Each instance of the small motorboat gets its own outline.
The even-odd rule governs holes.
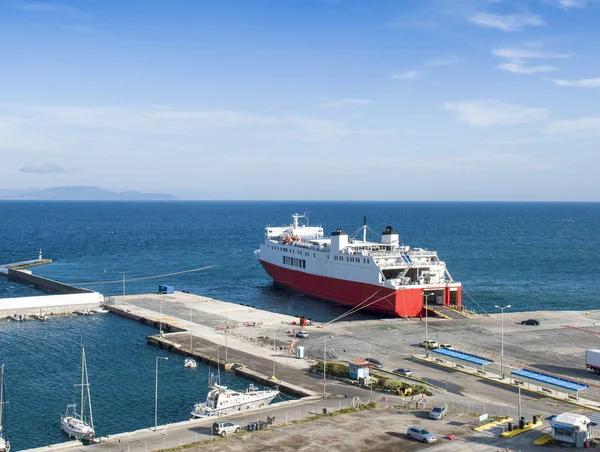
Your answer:
[[[184,361],[184,367],[189,368],[196,369],[197,367],[197,363],[193,358],[189,357],[187,357]]]

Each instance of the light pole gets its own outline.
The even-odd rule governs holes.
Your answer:
[[[509,305],[502,307],[495,305],[495,309],[496,308],[501,310],[501,379],[505,379],[503,364],[503,319],[504,309],[512,307]]]
[[[326,359],[327,353],[327,335],[325,335],[324,340],[324,351],[323,372],[323,376],[324,374],[323,383],[323,397],[325,400],[326,396],[326,371],[327,357]],[[333,336],[329,336],[329,337],[333,339]]]
[[[155,385],[155,411],[154,428],[155,432],[157,430],[158,408],[158,363],[160,359],[164,360],[168,360],[168,357],[156,357],[156,364]]]
[[[125,283],[126,279],[126,274],[130,272],[128,271],[124,271],[126,272],[121,272],[123,276],[123,297],[125,297],[126,293],[125,287],[126,287]]]
[[[425,321],[426,342],[426,357],[429,357],[429,352],[428,333],[428,297],[434,295],[434,292],[428,293],[427,294],[423,292],[420,294],[425,297],[425,315],[426,323]]]
[[[159,330],[159,336],[163,336],[162,324],[163,316],[162,305],[163,307],[162,300],[162,291],[159,295],[160,301],[160,311]]]

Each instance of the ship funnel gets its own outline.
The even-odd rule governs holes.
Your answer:
[[[333,252],[338,252],[344,249],[348,244],[348,233],[342,231],[339,227],[336,231],[331,233],[331,248]]]
[[[399,235],[398,231],[395,231],[392,226],[386,226],[385,230],[382,234],[382,244],[387,244],[396,247],[399,245]]]

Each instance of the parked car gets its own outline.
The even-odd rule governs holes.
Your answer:
[[[426,347],[430,349],[434,349],[439,348],[439,344],[435,341],[433,340],[429,340],[427,341],[423,341],[419,343],[419,346],[424,347]]]
[[[371,363],[376,367],[378,368],[382,368],[383,366],[383,365],[380,361],[376,359],[371,357],[369,357],[365,358],[365,360]]]
[[[539,320],[535,319],[527,319],[527,320],[520,321],[522,325],[532,325],[536,326],[540,325],[540,324]]]
[[[441,344],[440,343],[439,348],[450,350],[452,350],[454,349],[452,345],[450,344]]]
[[[297,337],[300,338],[307,338],[309,335],[309,333],[305,331],[298,331],[296,334]]]
[[[410,369],[402,368],[398,368],[400,369],[396,369],[395,372],[396,373],[407,376],[412,376],[412,372]]]
[[[440,420],[445,416],[447,415],[447,406],[445,405],[435,405],[429,413],[429,418],[431,419]]]
[[[413,426],[408,428],[407,433],[407,437],[410,439],[414,439],[421,442],[426,443],[432,443],[438,441],[435,435],[431,433],[426,429],[418,426]]]
[[[220,421],[218,422],[214,422],[212,428],[213,434],[218,435],[223,437],[227,435],[227,434],[238,433],[241,431],[241,426],[228,421]]]

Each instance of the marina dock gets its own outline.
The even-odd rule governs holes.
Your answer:
[[[385,319],[301,325],[300,318],[182,292],[170,294],[145,294],[111,297],[106,300],[106,307],[115,314],[154,327],[157,331],[146,339],[148,343],[183,356],[192,356],[201,362],[216,365],[255,380],[266,386],[279,385],[284,392],[301,398],[295,401],[274,404],[245,414],[233,414],[226,417],[241,424],[276,415],[279,424],[314,416],[325,408],[331,410],[349,406],[357,399],[361,404],[375,399],[380,404],[406,407],[405,397],[394,393],[385,393],[323,377],[307,370],[320,360],[346,362],[358,357],[372,356],[383,362],[386,376],[427,386],[433,395],[427,398],[427,404],[446,403],[465,413],[485,413],[515,416],[515,405],[506,400],[516,400],[516,387],[510,380],[511,370],[526,368],[546,372],[588,385],[580,400],[556,395],[546,389],[528,385],[521,396],[523,414],[527,416],[573,410],[590,414],[600,408],[600,383],[595,375],[585,369],[584,357],[588,339],[600,335],[600,311],[566,312],[504,313],[504,327],[499,314],[472,318]],[[210,427],[212,419],[200,419],[159,427],[156,432],[151,428],[101,438],[95,449],[141,451],[177,446],[211,438]],[[483,357],[490,361],[485,376],[463,371],[454,365],[444,367],[431,360],[422,359],[425,351],[417,345],[425,336],[425,324],[430,338],[440,343],[451,343],[455,349]],[[52,444],[51,449],[84,450],[80,444]],[[520,320],[531,317],[540,318],[541,326],[520,325]],[[398,367],[411,368],[413,377],[403,377],[393,372]],[[501,333],[504,341],[504,369],[500,368],[499,343]],[[307,338],[297,338],[295,333],[301,329],[309,334]],[[509,375],[505,381],[498,378],[502,370]]]

